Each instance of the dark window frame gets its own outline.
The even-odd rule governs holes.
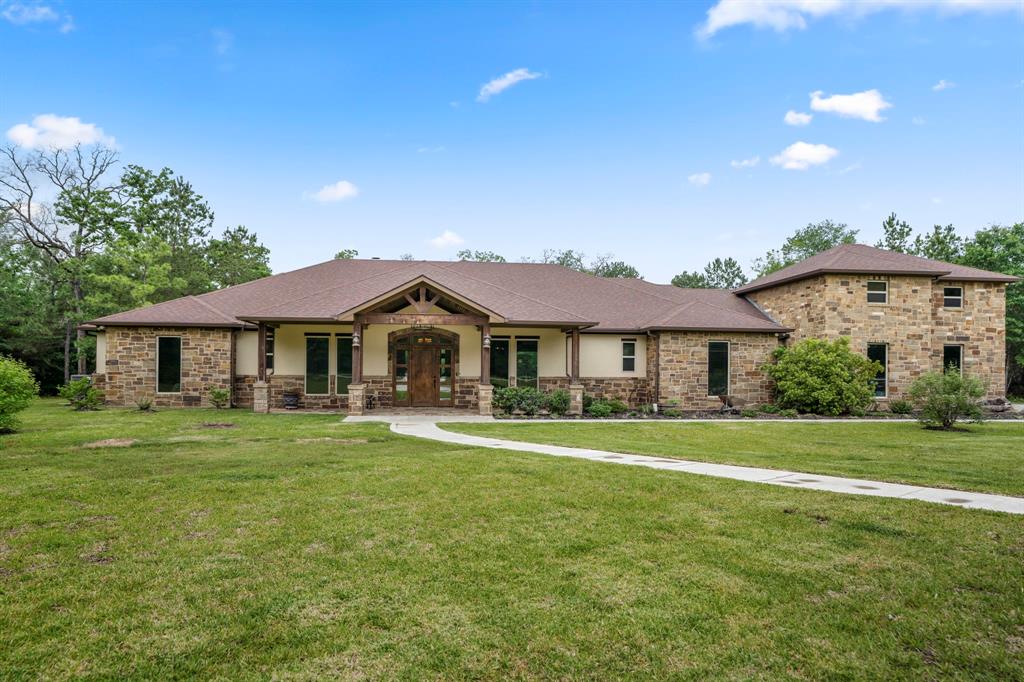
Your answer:
[[[634,338],[623,338],[621,341],[621,346],[622,372],[636,372],[636,360],[637,340]],[[632,346],[632,353],[627,355],[626,350],[627,343]]]
[[[314,396],[319,396],[330,395],[330,375],[331,335],[328,333],[310,333],[308,332],[304,335],[305,339],[305,345],[304,354],[305,358],[304,367],[304,384],[303,389],[304,395]],[[327,362],[327,367],[324,375],[327,382],[326,391],[313,393],[309,392],[309,380],[310,340],[325,340],[327,343],[326,358]]]
[[[943,308],[950,309],[963,309],[963,286],[953,286],[951,287],[943,287]],[[957,295],[948,294],[951,290],[955,290],[959,292]],[[954,305],[950,304],[950,300],[955,300],[956,304]]]
[[[490,364],[490,381],[492,386],[499,387],[505,387],[510,386],[512,355],[512,337],[508,336],[502,336],[500,337],[492,336],[491,341]],[[500,373],[495,371],[495,363],[499,356],[495,352],[496,344],[504,344],[505,348],[505,371],[503,377]],[[504,383],[500,382],[504,379]]]
[[[515,383],[516,387],[522,387],[521,378],[519,371],[520,343],[525,342],[534,344],[535,362],[536,366],[535,369],[536,375],[528,386],[539,390],[540,382],[539,356],[540,336],[514,336],[515,344],[515,366],[516,370],[515,377]]]
[[[272,327],[266,330],[265,341],[265,366],[266,370],[271,371],[274,369],[275,345],[275,333]]]
[[[156,393],[166,395],[174,395],[182,393],[183,348],[182,337],[179,335],[162,335],[157,336],[156,347],[156,363],[155,367],[156,381]],[[166,391],[161,389],[161,373],[160,348],[162,340],[176,340],[178,344],[178,365],[177,390]]]
[[[731,386],[731,343],[728,341],[709,341],[707,345],[707,391],[709,397],[728,396]],[[725,383],[724,392],[715,392],[712,383],[712,373],[716,370],[712,367],[713,351],[712,346],[725,346]]]
[[[335,394],[340,395],[348,395],[348,388],[351,383],[353,374],[352,355],[352,341],[353,335],[350,333],[335,333]],[[348,371],[346,375],[342,373],[342,358],[347,356],[348,364]],[[348,349],[348,356],[343,355],[342,350],[345,345]],[[343,378],[348,378],[344,383],[344,390],[342,392]]]
[[[878,358],[872,358],[871,348],[883,348],[883,357],[880,361],[884,369],[874,378],[875,388],[874,396],[877,398],[886,398],[888,395],[888,344],[879,342],[867,343],[866,354],[867,358],[873,360],[878,360]],[[878,391],[881,386],[881,393]]]
[[[867,294],[866,299],[869,304],[876,305],[888,305],[888,295],[889,291],[888,286],[889,282],[885,280],[867,280],[866,285]],[[878,290],[872,291],[871,285],[878,284],[884,285],[881,291]],[[883,300],[872,300],[872,295],[877,296],[880,294]]]
[[[964,348],[962,344],[944,344],[943,349],[942,372],[948,371],[948,368],[951,363],[947,363],[947,351],[950,349],[957,349],[957,362],[955,363],[961,376],[963,375]]]

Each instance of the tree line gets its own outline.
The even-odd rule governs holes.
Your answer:
[[[25,361],[48,393],[75,373],[84,373],[93,350],[91,339],[77,328],[82,322],[107,314],[188,295],[195,295],[269,275],[269,252],[245,226],[232,227],[213,237],[214,213],[202,196],[184,179],[168,168],[155,171],[136,165],[121,165],[117,153],[110,148],[77,146],[70,149],[25,150],[11,146],[0,151],[0,292],[0,352]]]

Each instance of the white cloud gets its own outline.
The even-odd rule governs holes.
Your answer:
[[[417,153],[426,154],[435,153],[439,153],[444,151],[447,149],[443,146],[440,145],[431,147],[425,146],[417,148]]]
[[[956,87],[956,83],[949,81],[944,80],[946,79],[940,79],[936,84],[932,86],[931,90],[937,92]]]
[[[464,243],[464,239],[456,233],[450,230],[444,230],[441,234],[429,240],[429,243],[434,247],[438,249],[460,245]]]
[[[83,123],[78,117],[63,117],[52,114],[43,114],[35,117],[31,123],[20,123],[7,130],[7,136],[14,144],[27,148],[44,148],[67,149],[77,144],[88,145],[92,144],[115,145],[114,138],[106,135],[102,129],[91,123]]]
[[[308,194],[309,197],[321,203],[329,203],[347,200],[354,198],[359,195],[359,189],[352,183],[346,180],[341,180],[337,182],[323,187],[315,193]]]
[[[824,98],[821,91],[812,92],[810,105],[813,110],[838,114],[840,117],[857,118],[874,122],[880,122],[884,119],[879,115],[880,111],[892,107],[891,103],[887,102],[877,88],[847,95],[832,95]]]
[[[801,112],[797,112],[793,110],[788,110],[784,117],[784,121],[787,125],[796,126],[807,126],[811,121],[814,115]]]
[[[707,172],[700,172],[688,176],[687,179],[690,184],[699,187],[706,187],[711,181],[711,173]]]
[[[525,68],[519,68],[505,74],[488,82],[482,86],[477,98],[477,102],[486,102],[492,97],[520,82],[539,78],[543,77],[541,73],[532,72]]]
[[[838,150],[824,144],[814,144],[798,141],[785,149],[777,155],[771,158],[770,162],[785,169],[794,170],[805,170],[812,166],[824,164],[839,154]]]
[[[748,159],[738,160],[734,160],[729,163],[734,168],[750,168],[754,167],[758,165],[760,161],[760,156],[755,156]]]
[[[60,22],[58,29],[61,33],[67,33],[75,29],[73,17],[69,14],[60,12],[47,5],[36,2],[22,3],[16,1],[5,5],[0,1],[0,6],[3,6],[3,10],[0,14],[7,21],[15,25],[25,25],[39,23]]]
[[[698,37],[705,39],[726,28],[748,24],[760,29],[772,29],[780,33],[793,29],[807,29],[808,21],[831,15],[844,15],[854,18],[889,9],[901,9],[905,11],[920,11],[932,9],[944,14],[956,14],[974,11],[1019,11],[1019,3],[1006,0],[720,0],[707,11],[707,19],[696,31]]]
[[[859,161],[854,163],[839,170],[836,174],[844,175],[850,172],[858,170],[863,166]]]
[[[215,53],[220,56],[226,56],[231,50],[234,44],[234,35],[229,31],[222,29],[215,29],[210,32],[213,40],[213,48]]]
[[[916,116],[911,119],[912,124],[918,126],[925,125],[927,122],[925,118],[920,116]]]

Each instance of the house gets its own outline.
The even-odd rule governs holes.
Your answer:
[[[97,337],[97,368],[94,377],[111,405],[132,405],[143,397],[160,406],[207,406],[211,387],[229,389],[235,405],[261,411],[283,406],[287,395],[301,407],[345,409],[354,414],[383,407],[458,407],[490,413],[493,387],[514,386],[570,390],[573,412],[580,412],[583,394],[620,398],[633,405],[660,403],[690,410],[718,408],[722,394],[757,403],[771,401],[771,383],[761,370],[776,346],[807,337],[850,337],[853,348],[884,365],[875,387],[879,402],[905,394],[917,375],[952,364],[984,381],[989,398],[1002,398],[1005,390],[1005,287],[1014,277],[858,245],[842,245],[732,290],[684,289],[637,280],[599,278],[551,264],[363,260],[335,260],[197,296],[190,296],[93,320],[89,325]]]

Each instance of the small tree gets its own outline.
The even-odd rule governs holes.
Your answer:
[[[957,420],[961,418],[980,423],[983,415],[979,399],[985,394],[984,384],[976,377],[964,376],[954,367],[950,367],[946,372],[930,372],[915,380],[910,389],[910,396],[917,403],[920,410],[919,421],[927,427],[944,430],[951,430]]]
[[[16,414],[28,407],[32,400],[37,396],[39,389],[37,382],[28,368],[23,362],[4,356],[0,356],[0,433],[14,432],[19,424]]]
[[[68,401],[69,405],[77,411],[87,411],[99,409],[103,401],[103,394],[93,386],[88,378],[84,377],[67,383],[59,388],[58,395]]]
[[[841,338],[832,342],[819,339],[805,339],[790,347],[779,347],[772,353],[773,363],[764,366],[763,370],[776,384],[777,403],[780,407],[795,409],[800,412],[830,415],[848,414],[862,410],[872,402],[874,379],[883,368],[880,364],[850,350],[848,338]]]

